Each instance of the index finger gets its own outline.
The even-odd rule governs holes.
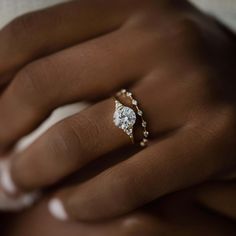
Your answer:
[[[34,12],[21,16],[14,20],[4,28],[0,32],[0,75],[4,74],[15,69],[23,66],[29,62],[36,59],[53,53],[60,50],[112,31],[118,28],[125,20],[134,6],[131,6],[124,1],[85,0],[81,0],[62,4]]]

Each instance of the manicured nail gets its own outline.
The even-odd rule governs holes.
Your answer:
[[[22,198],[22,202],[24,206],[25,208],[26,206],[26,208],[31,206],[41,197],[41,193],[38,191],[34,191],[36,192],[33,192],[22,195],[21,200]]]
[[[55,198],[51,200],[50,201],[48,205],[49,211],[55,218],[59,220],[64,221],[68,220],[68,216],[63,205],[62,201],[60,199],[56,198]]]
[[[18,211],[29,207],[33,205],[39,197],[39,194],[37,193],[33,193],[21,195],[21,196],[16,198],[12,198],[6,195],[5,193],[1,192],[0,193],[0,210],[7,211]]]
[[[17,194],[18,190],[12,179],[10,172],[10,161],[3,160],[5,161],[1,161],[0,166],[0,182],[1,186],[5,192],[11,195]]]

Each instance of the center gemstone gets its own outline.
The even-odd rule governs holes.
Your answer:
[[[121,102],[116,101],[116,109],[114,113],[114,117],[113,117],[115,125],[120,128],[127,134],[130,136],[132,136],[132,129],[136,121],[136,115],[132,108],[127,107],[120,103]]]

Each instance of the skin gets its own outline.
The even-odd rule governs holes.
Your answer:
[[[47,202],[51,195],[46,195],[32,208],[16,215],[4,216],[5,222],[5,230],[1,229],[1,235],[6,236],[16,236],[20,235],[31,236],[31,235],[38,236],[42,235],[49,236],[77,235],[88,236],[94,235],[99,236],[130,236],[134,235],[141,236],[145,235],[150,236],[162,235],[167,236],[196,236],[200,235],[229,236],[234,236],[236,231],[235,223],[236,209],[235,198],[236,194],[235,189],[235,183],[230,183],[214,182],[169,195],[143,208],[117,218],[104,221],[94,222],[83,222],[79,221],[61,222],[52,217],[47,210]]]
[[[111,96],[123,86],[131,90],[143,109],[151,136],[150,145],[144,149],[137,149],[125,159],[78,184],[74,184],[58,190],[52,195],[61,199],[71,220],[90,221],[108,219],[126,214],[153,201],[180,190],[210,181],[233,181],[236,175],[235,144],[236,137],[235,96],[235,36],[223,28],[215,21],[197,10],[185,1],[122,0],[116,2],[104,0],[81,0],[64,4],[18,18],[3,29],[0,33],[0,71],[3,90],[0,101],[1,114],[0,119],[0,142],[2,154],[13,159],[11,173],[15,183],[23,191],[41,189],[57,183],[69,175],[113,151],[121,149],[131,144],[129,138],[113,124],[114,101]],[[76,101],[91,101],[91,107],[62,121],[51,128],[27,149],[21,153],[13,154],[8,153],[15,142],[38,126],[55,108]]]
[[[164,197],[144,207],[117,218],[96,222],[86,222],[76,221],[62,222],[57,220],[50,215],[47,209],[47,202],[57,189],[52,189],[44,194],[43,198],[34,206],[27,210],[17,214],[3,215],[0,222],[5,224],[5,229],[1,228],[1,235],[6,236],[17,236],[22,235],[29,236],[33,235],[38,236],[44,235],[49,236],[77,235],[88,236],[94,235],[99,236],[129,236],[134,235],[139,236],[154,236],[158,235],[171,236],[196,236],[200,235],[229,236],[234,236],[236,231],[235,223],[236,211],[235,197],[236,193],[235,182],[218,181],[201,185],[174,193]],[[77,182],[87,178],[89,175],[93,175],[101,169],[106,167],[108,160],[104,159],[99,168],[97,164],[86,168],[76,176],[71,179]],[[111,157],[113,157],[112,164],[118,159],[124,157],[124,153],[115,153],[108,157],[111,163]],[[63,186],[57,186],[58,189]]]

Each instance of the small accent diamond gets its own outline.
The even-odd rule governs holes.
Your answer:
[[[140,144],[143,148],[145,145],[146,144],[142,141],[141,140]]]
[[[145,121],[143,121],[142,124],[143,127],[146,127],[147,126],[147,122]]]
[[[144,131],[144,137],[146,137],[147,138],[149,134],[149,132],[148,131]]]
[[[139,116],[142,116],[143,112],[141,110],[137,110],[139,111],[137,112]]]

